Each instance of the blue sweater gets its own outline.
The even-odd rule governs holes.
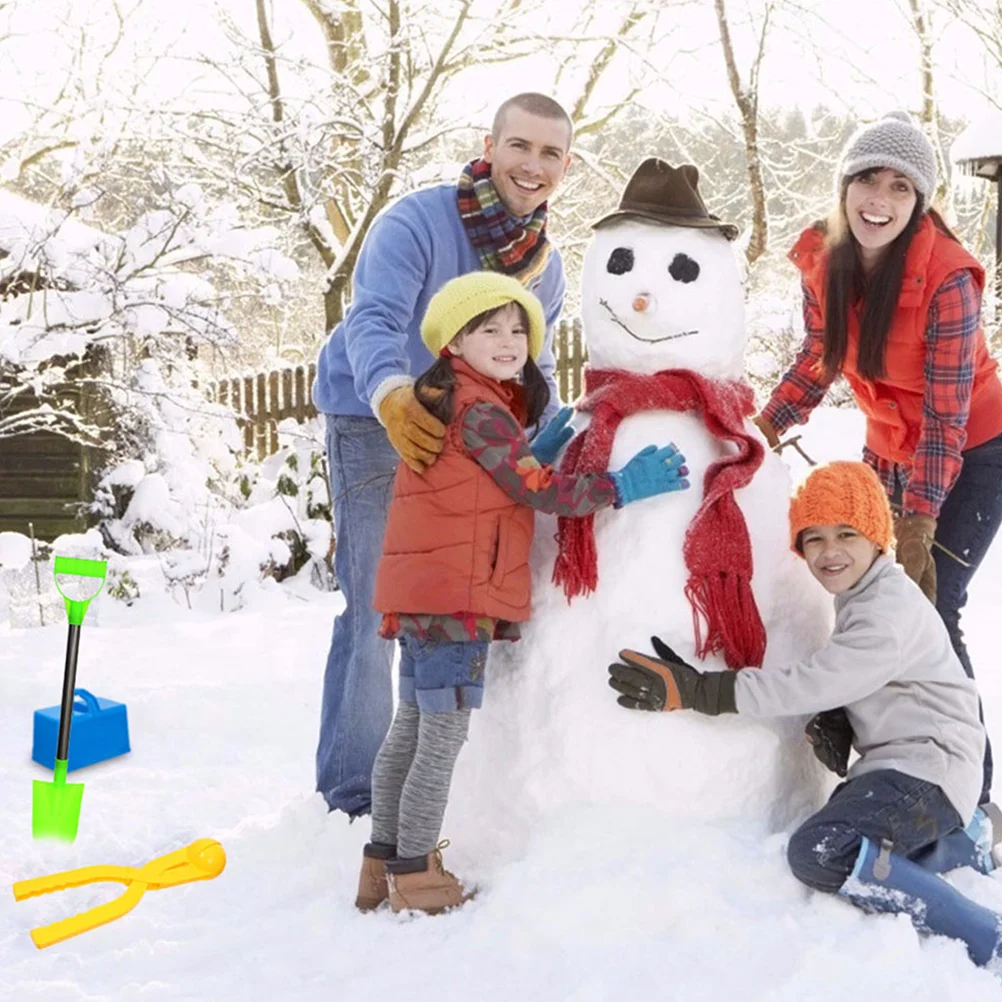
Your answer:
[[[422,374],[434,361],[420,337],[420,325],[430,299],[447,280],[480,269],[479,257],[468,238],[459,214],[456,185],[440,185],[407,195],[386,209],[375,221],[365,239],[353,274],[353,299],[342,322],[338,324],[320,351],[312,399],[321,413],[372,417],[369,400],[380,383],[391,376]],[[559,408],[559,395],[554,381],[553,326],[561,311],[565,288],[562,260],[554,247],[547,268],[531,289],[541,300],[547,320],[547,334],[538,363],[551,389],[551,400],[541,425]]]

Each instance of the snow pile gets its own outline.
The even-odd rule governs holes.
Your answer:
[[[0,998],[41,1002],[98,999],[109,1002],[320,1002],[334,998],[376,1002],[407,997],[417,1002],[662,999],[708,1002],[737,998],[751,1002],[998,1002],[1000,982],[971,964],[959,943],[918,937],[905,917],[869,916],[835,898],[806,891],[790,874],[783,855],[788,830],[766,837],[742,822],[680,821],[669,803],[621,803],[596,783],[590,804],[565,805],[519,836],[520,851],[497,852],[491,822],[452,804],[446,819],[447,865],[480,886],[479,896],[460,911],[435,918],[359,915],[352,906],[366,824],[328,813],[312,786],[323,660],[340,595],[317,593],[309,604],[275,590],[255,608],[223,616],[155,599],[156,557],[134,558],[133,567],[149,598],[130,607],[103,596],[96,603],[101,625],[84,624],[78,682],[98,695],[127,702],[133,750],[129,755],[70,775],[85,786],[79,838],[72,846],[30,840],[31,780],[52,776],[29,761],[32,710],[58,703],[65,627],[15,631],[0,624],[0,832],[0,884],[93,864],[138,865],[201,837],[219,838],[227,853],[227,869],[213,881],[148,893],[129,916],[47,950],[35,950],[28,930],[109,900],[123,888],[100,884],[14,903],[12,894],[0,895]],[[1002,679],[991,669],[1002,584],[1002,546],[996,545],[974,582],[964,624],[995,745],[1002,748]],[[856,457],[863,427],[856,411],[821,410],[805,431],[805,447],[819,460]],[[1002,881],[959,870],[949,878],[965,893],[1002,913]],[[536,747],[539,771],[548,769],[545,719],[535,729],[513,720],[509,748]],[[636,773],[699,766],[682,746],[670,762],[638,761]],[[505,825],[516,826],[523,798],[514,796]],[[794,477],[807,471],[801,459],[790,457]],[[471,724],[474,738],[485,721],[478,711]],[[556,705],[564,691],[557,683],[550,697]]]
[[[317,419],[302,425],[289,418],[278,425],[279,450],[259,464],[235,458],[240,446],[232,414],[222,421],[216,406],[206,404],[202,429],[191,431],[192,414],[176,415],[180,423],[174,434],[165,429],[143,460],[129,460],[110,469],[100,482],[94,509],[103,516],[98,528],[40,545],[40,561],[31,561],[31,540],[18,533],[0,533],[0,623],[8,613],[14,626],[40,626],[64,620],[60,598],[52,586],[52,553],[108,560],[107,594],[129,605],[147,602],[152,595],[164,592],[184,608],[231,612],[256,601],[280,582],[290,582],[293,593],[307,595],[337,589],[333,573],[333,532],[322,425]],[[157,396],[169,408],[169,397]]]

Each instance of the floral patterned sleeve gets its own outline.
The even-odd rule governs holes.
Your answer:
[[[508,496],[539,511],[564,516],[585,516],[616,503],[615,489],[611,478],[605,473],[577,474],[563,474],[540,464],[531,452],[523,431],[510,413],[492,404],[480,401],[466,411],[461,428],[462,439],[471,457],[486,470]]]

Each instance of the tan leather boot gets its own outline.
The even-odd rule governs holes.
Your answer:
[[[475,895],[475,891],[468,892],[455,876],[444,868],[441,852],[449,843],[445,839],[430,853],[425,856],[408,859],[394,859],[388,862],[386,869],[389,888],[389,899],[392,910],[396,913],[407,910],[417,910],[433,915],[461,905]]]
[[[358,891],[355,904],[356,908],[362,911],[369,911],[375,909],[387,899],[388,893],[386,870],[386,861],[393,858],[396,853],[396,847],[377,843],[368,843],[363,849],[363,859],[359,879]]]

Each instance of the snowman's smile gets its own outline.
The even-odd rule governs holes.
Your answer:
[[[653,338],[643,337],[633,332],[617,314],[605,299],[599,299],[599,304],[607,310],[612,320],[634,339],[647,344],[654,344],[698,334],[698,330],[685,331],[671,334],[661,337]]]

